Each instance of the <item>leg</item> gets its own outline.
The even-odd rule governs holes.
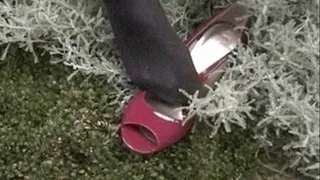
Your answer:
[[[140,88],[147,91],[151,95],[156,98],[171,104],[179,105],[186,102],[186,98],[178,90],[183,89],[190,93],[194,93],[200,86],[198,75],[193,65],[191,57],[187,48],[170,25],[158,0],[103,0],[108,12],[108,17],[110,21],[118,43],[124,65],[134,84]]]

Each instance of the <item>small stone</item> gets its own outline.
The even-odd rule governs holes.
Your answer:
[[[158,174],[157,172],[153,172],[152,174],[151,172],[151,177],[155,177],[159,175]]]
[[[79,172],[80,174],[84,174],[85,172],[82,168]]]

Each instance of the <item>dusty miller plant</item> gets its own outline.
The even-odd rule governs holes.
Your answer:
[[[249,41],[248,48],[240,48],[235,52],[236,58],[231,58],[234,65],[226,70],[225,76],[211,88],[207,97],[198,99],[196,95],[190,97],[192,103],[190,107],[208,124],[214,128],[213,134],[222,124],[227,131],[231,131],[230,124],[237,124],[244,129],[250,120],[256,124],[256,139],[265,147],[275,145],[274,139],[287,138],[284,143],[280,145],[285,155],[291,159],[289,167],[298,167],[299,171],[312,178],[319,179],[319,107],[319,17],[318,13],[319,1],[269,1],[247,0],[241,2],[249,7],[252,13],[254,21],[249,31]]]
[[[297,169],[305,175],[319,180],[320,161],[319,156],[319,1],[313,0],[300,1],[294,0],[271,0],[267,1],[253,0],[244,0],[239,2],[249,7],[252,18],[251,26],[248,32],[249,41],[247,47],[239,47],[230,58],[233,65],[227,69],[222,79],[209,89],[208,96],[199,99],[196,94],[190,96],[190,109],[197,114],[200,119],[213,129],[213,136],[221,126],[230,133],[232,123],[246,129],[249,123],[255,123],[255,137],[263,147],[280,146],[285,155],[291,160],[290,167]],[[10,47],[17,46],[34,55],[34,61],[38,62],[42,53],[48,53],[52,55],[50,61],[54,63],[62,63],[73,68],[74,72],[69,78],[79,72],[88,74],[105,76],[118,92],[118,97],[112,102],[121,109],[130,97],[133,87],[129,85],[127,77],[121,63],[110,25],[106,19],[100,6],[100,1],[68,0],[5,0],[0,5],[0,45],[2,49],[1,60],[5,59]],[[210,15],[212,10],[228,2],[196,0],[161,0],[170,21],[181,38],[185,39],[192,26]],[[279,145],[274,139],[286,139]]]

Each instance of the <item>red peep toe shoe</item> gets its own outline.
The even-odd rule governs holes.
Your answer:
[[[173,107],[163,103],[148,98],[147,93],[139,90],[129,102],[126,108],[122,119],[120,133],[125,146],[131,150],[140,154],[152,154],[168,147],[185,137],[191,126],[195,118],[188,116],[182,111],[180,107]],[[234,4],[220,11],[211,17],[197,28],[188,39],[186,43],[188,47],[195,67],[203,84],[211,85],[221,77],[222,73],[213,73],[227,66],[228,55],[235,49],[238,44],[243,42],[244,38],[244,29],[236,27],[246,27],[248,20],[248,15],[245,7],[237,4]],[[182,123],[187,119],[191,119],[186,123]]]

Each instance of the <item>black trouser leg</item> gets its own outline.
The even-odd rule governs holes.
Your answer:
[[[186,97],[179,92],[179,89],[183,89],[190,93],[194,93],[200,86],[198,75],[193,65],[188,49],[172,28],[158,0],[103,0],[107,9],[110,22],[120,49],[121,57],[125,67],[134,84],[146,91],[154,97],[171,104],[181,104],[186,102]]]

